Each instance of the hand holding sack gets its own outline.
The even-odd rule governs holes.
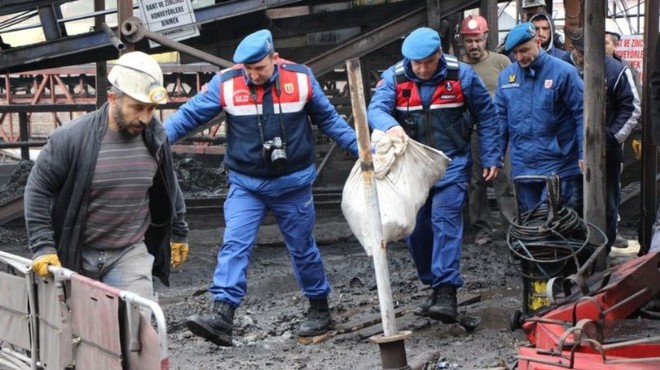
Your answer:
[[[377,190],[384,241],[394,241],[402,239],[410,235],[415,227],[417,213],[424,204],[432,187],[443,175],[451,160],[442,152],[417,142],[407,137],[401,138],[391,137],[376,129],[372,135],[374,174]],[[367,243],[370,239],[367,224],[367,209],[364,197],[364,184],[359,159],[351,171],[343,190],[342,201],[342,211],[352,231],[365,249],[367,255],[371,255],[370,247]]]

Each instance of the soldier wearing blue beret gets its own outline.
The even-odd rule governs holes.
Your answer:
[[[502,164],[501,150],[498,145],[496,113],[490,96],[482,81],[470,66],[458,61],[456,57],[443,54],[439,34],[431,28],[423,27],[413,31],[404,39],[401,50],[404,59],[383,72],[368,108],[368,120],[371,127],[387,132],[391,135],[406,136],[442,151],[452,159],[442,179],[431,189],[427,202],[419,211],[415,228],[407,241],[421,281],[433,289],[429,300],[418,307],[416,313],[448,323],[456,321],[457,312],[457,289],[463,285],[460,269],[460,259],[463,237],[463,210],[465,206],[472,165],[471,138],[473,124],[477,122],[483,176],[486,181],[494,180]]]
[[[224,164],[229,170],[230,187],[224,207],[225,229],[211,288],[213,304],[209,313],[191,316],[186,323],[191,332],[222,346],[232,346],[234,312],[245,296],[247,285],[246,274],[260,224],[269,210],[275,215],[293,264],[294,275],[310,304],[306,318],[297,331],[300,336],[313,336],[325,333],[332,325],[328,298],[330,288],[318,247],[313,234],[315,214],[312,192],[312,185],[316,177],[313,124],[338,143],[341,148],[355,155],[358,151],[355,132],[337,112],[329,101],[309,68],[280,58],[275,49],[271,32],[263,29],[246,36],[236,48],[233,58],[236,65],[214,76],[204,89],[185,104],[165,122],[169,140],[175,142],[224,111],[227,119],[227,140]]]
[[[556,173],[560,178],[560,201],[567,204],[574,192],[574,179],[580,175],[582,165],[583,95],[583,83],[575,68],[560,59],[553,57],[542,48],[533,23],[526,22],[516,25],[507,36],[505,47],[517,61],[500,72],[495,98],[500,130],[500,148],[510,148],[511,168],[511,177],[515,179],[520,176],[550,176]],[[525,180],[518,183],[516,187],[519,214],[535,209],[538,205],[547,201],[548,195],[544,180],[535,182]]]

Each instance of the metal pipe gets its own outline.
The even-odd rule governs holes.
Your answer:
[[[156,42],[166,47],[189,55],[193,57],[224,68],[232,67],[234,64],[228,61],[186,45],[170,39],[157,33],[147,30],[140,19],[136,17],[129,17],[121,24],[121,32],[124,36],[126,40],[132,43],[136,43],[146,37],[148,39]]]
[[[102,29],[108,36],[111,43],[117,50],[121,51],[126,49],[126,46],[105,22],[104,22],[100,24],[101,31]]]
[[[19,119],[19,128],[20,136],[21,140],[26,141],[29,139],[28,118],[26,112],[18,113]],[[21,149],[21,158],[24,160],[30,160],[29,148],[24,146]]]
[[[21,141],[19,142],[0,142],[0,149],[19,148],[40,147],[45,145],[47,141]]]

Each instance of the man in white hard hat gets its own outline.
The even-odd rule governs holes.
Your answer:
[[[53,131],[35,163],[27,182],[24,199],[25,217],[33,259],[33,270],[43,278],[49,275],[48,266],[62,266],[122,290],[132,291],[148,299],[153,299],[152,273],[167,285],[171,266],[178,267],[186,260],[188,251],[187,238],[188,227],[184,219],[185,206],[172,164],[172,157],[165,130],[153,113],[157,105],[167,99],[161,68],[154,59],[142,52],[130,52],[119,58],[107,78],[112,85],[108,95],[108,102],[101,107]]]

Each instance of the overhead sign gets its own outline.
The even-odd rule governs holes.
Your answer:
[[[616,52],[621,58],[629,63],[631,68],[637,69],[640,73],[640,80],[643,80],[643,68],[644,46],[644,40],[643,35],[623,35],[616,48]]]
[[[172,40],[179,41],[194,37],[199,36],[199,30],[195,23],[196,21],[194,11],[191,4],[191,0],[138,0],[140,14],[146,28],[150,31],[155,32],[167,37]],[[152,48],[159,46],[159,44],[150,40],[149,43]]]

